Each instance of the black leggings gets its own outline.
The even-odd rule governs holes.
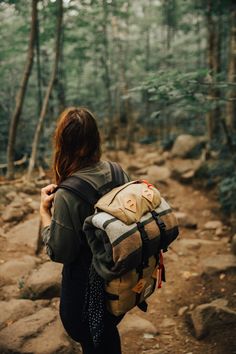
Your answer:
[[[119,333],[117,328],[117,324],[121,321],[122,317],[117,318],[111,315],[107,311],[105,318],[104,330],[104,334],[102,342],[98,347],[94,347],[92,338],[90,334],[88,323],[80,322],[79,323],[78,318],[75,324],[75,319],[72,315],[68,317],[63,315],[63,310],[61,307],[60,311],[61,319],[64,327],[67,332],[72,339],[81,344],[83,350],[83,354],[121,354],[121,345]]]
[[[62,296],[60,304],[60,314],[61,320],[65,329],[70,337],[77,342],[81,344],[83,350],[83,354],[121,354],[121,346],[119,333],[117,327],[123,316],[117,317],[112,315],[106,310],[104,321],[104,334],[101,345],[95,349],[93,343],[88,324],[87,322],[81,322],[81,309],[82,307],[81,302],[76,299],[71,299],[75,297],[73,296],[69,299]],[[63,294],[63,288],[62,291]]]
[[[87,339],[80,342],[81,345],[83,350],[83,354],[121,354],[121,345],[119,333],[114,321],[105,321],[105,325],[104,338],[102,343],[99,347],[95,348],[94,348],[92,340],[88,331],[87,335]]]

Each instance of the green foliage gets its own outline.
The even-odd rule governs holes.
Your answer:
[[[61,109],[60,92],[64,91],[65,105],[80,105],[87,106],[97,114],[100,126],[106,128],[107,121],[129,124],[131,115],[137,126],[133,130],[142,127],[142,134],[137,139],[144,142],[162,141],[162,145],[169,150],[174,139],[179,133],[190,133],[194,135],[203,135],[206,131],[205,113],[216,105],[224,109],[228,86],[225,82],[227,66],[227,47],[229,33],[228,16],[228,0],[220,3],[225,4],[220,13],[218,7],[214,5],[214,16],[220,19],[222,31],[222,68],[220,76],[215,77],[217,87],[221,92],[221,99],[217,102],[208,102],[207,95],[211,78],[208,72],[206,60],[207,38],[206,5],[203,1],[187,0],[118,0],[114,1],[92,0],[72,0],[63,2],[65,7],[62,44],[63,56],[59,64],[59,77],[60,85],[56,85],[50,98],[49,108],[40,146],[40,159],[50,155],[51,147],[51,137],[55,126],[55,122]],[[0,94],[0,162],[5,162],[9,122],[26,59],[30,24],[30,2],[8,0],[0,2],[0,39],[1,43],[0,62],[1,89]],[[39,16],[39,41],[42,96],[45,92],[51,70],[57,10],[55,1],[46,0],[38,2]],[[32,139],[40,110],[38,99],[37,65],[35,60],[27,91],[17,137],[16,156],[20,157],[31,150]],[[110,104],[112,113],[107,112]]]
[[[234,166],[232,161],[230,160],[228,155],[228,159],[224,160],[209,160],[204,163],[199,169],[196,173],[195,177],[206,187],[214,187],[224,179],[231,175],[234,170]]]
[[[236,197],[235,199],[236,191],[236,176],[235,174],[225,178],[220,182],[219,187],[219,197],[222,208],[222,209],[227,216],[236,212]]]
[[[180,101],[184,100],[184,103],[194,104],[194,103],[198,104],[203,102],[204,98],[201,91],[199,93],[199,87],[201,82],[207,74],[207,70],[201,70],[193,72],[181,73],[177,69],[167,70],[162,70],[158,71],[144,84],[143,89],[148,91],[150,95],[150,101],[156,101],[162,106],[175,104]]]

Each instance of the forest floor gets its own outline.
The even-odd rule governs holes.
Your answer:
[[[168,200],[180,219],[180,234],[178,238],[164,255],[167,282],[149,298],[148,312],[144,313],[136,308],[128,313],[119,326],[122,340],[122,354],[129,354],[134,353],[141,354],[236,354],[236,313],[236,257],[230,253],[230,239],[232,235],[230,228],[221,217],[218,204],[213,192],[198,190],[190,184],[184,185],[170,177],[160,182],[158,186],[161,192]],[[36,270],[49,264],[43,250],[39,255],[35,255],[29,247],[29,241],[25,238],[25,247],[15,240],[16,231],[12,232],[18,225],[2,222],[0,232],[0,295],[2,315],[0,311],[0,345],[1,353],[28,353],[41,354],[64,353],[80,353],[80,348],[65,336],[58,319],[58,286],[52,278],[51,285],[41,285],[39,280],[43,273],[38,274],[37,281],[32,276],[32,269]],[[26,218],[20,222],[21,230],[18,234],[23,235],[31,233],[36,239],[38,214],[36,206],[34,213],[28,214]],[[140,165],[134,156],[126,157],[119,158],[122,165],[122,158],[126,159],[125,168],[133,161],[133,164]],[[39,203],[39,194],[29,195],[33,203]],[[197,310],[201,304],[209,304],[206,313]],[[30,260],[25,260],[20,272],[20,263],[16,260],[22,260],[25,255],[29,255]],[[167,159],[163,165],[171,169],[172,161]],[[25,311],[21,305],[20,311],[17,301],[29,301],[24,303]],[[196,339],[196,331],[201,330],[201,339]],[[11,306],[17,310],[11,311],[7,306],[10,300]],[[219,300],[216,306],[212,305],[213,300]],[[28,283],[28,291],[22,293],[22,289],[27,288]],[[17,273],[12,282],[11,275]],[[208,221],[212,221],[213,225],[207,225]],[[44,289],[39,291],[40,285]],[[4,206],[1,213],[5,212]],[[135,172],[132,177],[136,177]],[[22,283],[18,280],[23,279]]]

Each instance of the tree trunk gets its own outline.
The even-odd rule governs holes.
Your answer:
[[[37,22],[36,27],[37,25],[36,36],[36,55],[37,73],[37,80],[38,98],[38,114],[39,116],[42,106],[42,77],[41,72],[40,53],[40,33],[39,28],[40,28],[39,24],[39,20],[37,17]]]
[[[109,143],[112,143],[113,137],[113,113],[112,104],[111,83],[111,79],[110,72],[109,59],[110,61],[109,53],[108,32],[107,33],[108,15],[108,10],[107,5],[108,7],[106,0],[103,0],[102,5],[103,3],[103,20],[102,24],[103,28],[103,41],[104,53],[101,58],[103,67],[105,71],[104,76],[104,81],[106,90],[107,98],[107,114],[109,123],[108,133],[108,137]]]
[[[16,97],[16,102],[14,111],[11,120],[10,124],[8,141],[7,152],[7,165],[8,163],[7,172],[7,179],[14,179],[14,152],[16,137],[17,129],[24,101],[26,91],[28,82],[31,72],[33,64],[34,54],[34,47],[36,38],[37,28],[37,6],[38,0],[32,0],[31,6],[32,6],[31,26],[29,43],[28,50],[27,59],[22,79]]]
[[[64,31],[62,27],[61,46],[61,48],[59,60],[58,69],[58,74],[56,78],[55,83],[57,94],[58,101],[59,105],[59,111],[60,113],[65,109],[66,105],[66,89],[65,85],[66,81],[64,66],[64,57],[63,53],[64,41]]]
[[[201,57],[201,51],[202,53],[201,46],[201,22],[200,24],[201,19],[200,12],[198,7],[199,5],[198,0],[195,0],[194,5],[195,5],[194,12],[195,17],[196,15],[197,20],[195,26],[195,32],[197,39],[197,49],[196,62],[196,66],[199,70],[200,69],[202,64]]]
[[[228,73],[228,81],[229,85],[228,98],[226,106],[226,121],[227,125],[230,130],[236,130],[236,3],[232,0],[232,5],[230,13],[230,22],[231,26],[230,35],[229,50]]]
[[[214,11],[213,4],[213,0],[208,0],[207,13],[208,39],[208,67],[210,72],[211,80],[211,85],[209,86],[208,97],[209,101],[215,104],[215,107],[210,109],[206,114],[207,132],[209,141],[216,137],[219,127],[220,118],[221,114],[220,108],[217,102],[218,102],[220,95],[219,89],[215,88],[216,79],[216,75],[220,73],[221,66],[220,65],[220,54],[221,50],[220,45],[219,20],[219,10],[220,0],[218,0],[217,5],[217,16],[212,12]]]
[[[150,27],[149,23],[146,27],[145,32],[145,70],[147,74],[147,76],[150,70],[150,61],[151,53],[150,34]],[[149,95],[148,91],[145,91],[144,93],[145,105],[145,113],[146,119],[149,119],[150,115],[150,106]],[[147,4],[144,9],[144,14],[147,19],[151,10],[151,1],[149,0]]]
[[[57,26],[56,30],[55,49],[55,57],[50,79],[48,85],[45,95],[41,111],[36,129],[33,141],[31,154],[27,176],[27,180],[31,179],[32,174],[36,161],[38,147],[44,121],[46,116],[49,100],[53,87],[57,74],[59,58],[60,57],[61,41],[61,33],[63,14],[63,0],[58,0],[58,5]]]

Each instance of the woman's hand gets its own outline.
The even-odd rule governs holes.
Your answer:
[[[41,195],[40,212],[43,224],[43,226],[46,226],[50,224],[51,220],[51,210],[54,198],[54,191],[57,186],[58,185],[52,184],[49,185],[41,189]]]

